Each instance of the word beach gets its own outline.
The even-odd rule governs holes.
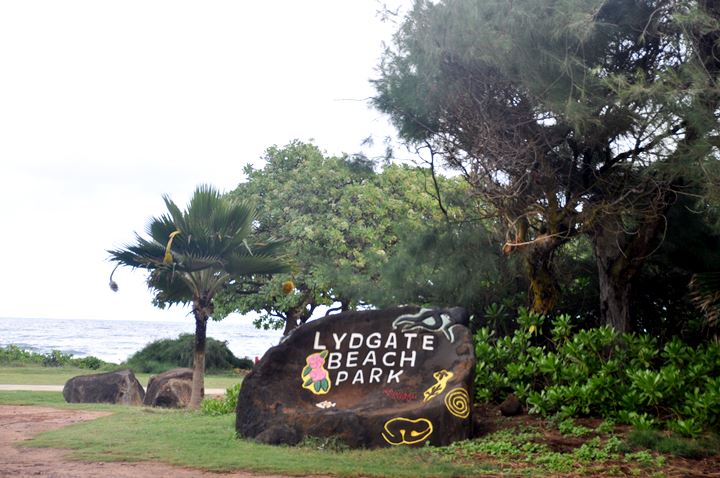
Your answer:
[[[313,350],[325,350],[332,349],[327,358],[327,369],[334,372],[334,385],[337,386],[345,382],[352,384],[399,383],[403,369],[416,366],[417,350],[430,351],[436,350],[436,335],[407,332],[403,333],[390,332],[385,334],[375,332],[365,335],[361,333],[331,333],[324,341],[320,331],[315,331]]]

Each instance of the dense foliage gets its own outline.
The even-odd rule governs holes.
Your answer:
[[[105,369],[116,366],[91,355],[90,356],[79,358],[75,358],[72,354],[66,353],[56,350],[46,353],[41,353],[24,350],[15,345],[9,345],[5,347],[0,347],[0,365],[7,366],[40,365],[48,367],[59,367],[69,365],[92,370]]]
[[[175,339],[162,339],[150,343],[127,359],[123,365],[138,373],[160,373],[173,368],[182,367],[191,367],[193,358],[193,346],[194,336],[190,334],[183,334]],[[237,368],[248,369],[252,367],[252,360],[245,358],[238,358],[229,349],[226,342],[221,341],[208,337],[206,344],[206,370],[216,372],[232,370]]]
[[[236,411],[239,394],[241,386],[241,382],[235,385],[227,388],[225,394],[221,397],[209,398],[202,401],[201,410],[203,414],[213,416],[229,414],[233,413]]]
[[[262,168],[246,167],[247,179],[229,196],[254,200],[259,206],[255,232],[261,237],[279,236],[286,241],[286,252],[294,260],[291,274],[263,278],[230,287],[217,299],[216,310],[220,313],[257,311],[261,313],[258,325],[284,327],[286,332],[307,320],[319,306],[334,306],[343,310],[369,304],[377,306],[404,303],[459,305],[480,310],[490,301],[500,301],[498,284],[500,257],[491,229],[476,217],[477,206],[465,183],[457,179],[433,177],[424,169],[390,164],[377,172],[374,164],[362,157],[327,157],[314,145],[295,141],[281,148],[268,148]]]
[[[530,412],[547,416],[557,414],[568,417],[587,416],[607,417],[639,427],[651,427],[661,424],[687,435],[697,435],[705,428],[717,429],[720,424],[720,343],[710,342],[693,348],[676,337],[661,345],[655,337],[645,334],[620,333],[607,326],[574,331],[569,316],[561,315],[548,324],[543,315],[521,309],[518,319],[519,327],[511,336],[495,337],[488,328],[479,329],[475,337],[477,362],[476,377],[476,398],[481,402],[502,400],[511,392],[528,406]],[[546,331],[547,340],[543,338],[541,331]]]
[[[667,215],[680,198],[709,198],[716,194],[707,172],[718,170],[718,94],[720,9],[715,2],[684,0],[445,0],[436,2],[419,0],[401,23],[380,67],[375,105],[391,117],[403,139],[412,144],[428,143],[447,165],[461,174],[505,231],[505,253],[522,255],[526,263],[533,310],[544,312],[558,309],[561,290],[555,263],[562,247],[584,235],[589,238],[596,264],[598,312],[604,322],[623,332],[632,328],[631,294],[647,258],[655,251],[668,229]],[[694,211],[705,209],[704,199]]]

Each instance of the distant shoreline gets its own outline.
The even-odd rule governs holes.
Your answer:
[[[12,344],[27,350],[40,353],[48,353],[55,349],[78,358],[93,356],[110,363],[121,363],[148,344],[156,340],[169,338],[173,339],[182,334],[194,334],[194,324],[193,320],[181,321],[162,321],[79,319],[42,319],[0,318],[0,346],[4,347]],[[208,336],[220,341],[227,342],[229,349],[238,357],[246,357],[252,359],[262,356],[268,348],[279,343],[282,331],[270,331],[257,329],[251,325],[232,320],[212,322],[208,326]]]

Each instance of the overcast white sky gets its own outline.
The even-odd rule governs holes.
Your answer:
[[[107,285],[112,266],[105,251],[133,240],[133,231],[143,232],[147,219],[164,211],[161,195],[166,193],[183,206],[198,183],[210,183],[227,192],[241,182],[243,165],[257,161],[267,147],[295,139],[312,140],[330,154],[361,151],[361,140],[371,134],[380,138],[392,131],[383,115],[369,108],[365,99],[374,94],[368,79],[374,76],[384,40],[388,40],[395,27],[381,22],[376,13],[381,5],[374,0],[152,1],[59,1],[9,0],[0,2],[0,252],[0,317],[111,319],[184,319],[188,310],[174,308],[164,311],[152,307],[142,271],[118,270],[114,276],[121,290],[114,294]],[[387,1],[388,6],[407,5],[411,0]]]

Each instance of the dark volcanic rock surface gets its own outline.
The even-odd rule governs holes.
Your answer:
[[[125,369],[118,371],[106,373],[76,376],[66,382],[63,389],[63,396],[68,403],[108,403],[130,405],[142,405],[145,392],[131,370]]]
[[[243,382],[238,402],[236,428],[240,435],[268,443],[293,443],[307,436],[334,437],[352,447],[374,447],[400,445],[442,445],[468,438],[471,432],[472,382],[475,361],[471,335],[467,327],[467,314],[461,309],[420,309],[415,306],[374,311],[347,312],[311,322],[297,329],[281,344],[270,349]]]
[[[144,405],[171,408],[185,408],[189,405],[192,389],[192,382],[193,370],[189,368],[177,368],[166,371],[155,376],[150,377],[144,401]]]

